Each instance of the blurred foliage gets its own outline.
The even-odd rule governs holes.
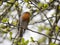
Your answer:
[[[56,45],[58,44],[50,43],[50,45]]]
[[[38,29],[39,32],[43,31],[45,27],[43,26],[39,26]]]
[[[40,15],[42,17],[41,14],[44,16],[42,13],[44,13],[44,11],[46,12],[46,11],[50,11],[51,9],[55,9],[56,6],[54,5],[54,3],[52,5],[51,2],[53,2],[54,0],[49,0],[50,2],[47,3],[43,3],[37,0],[21,0],[21,2],[18,2],[18,0],[0,0],[0,8],[2,8],[2,5],[5,8],[2,10],[3,13],[2,14],[0,14],[0,32],[2,32],[4,36],[4,34],[9,33],[10,36],[9,37],[10,37],[10,39],[12,41],[13,37],[12,35],[13,35],[13,32],[11,30],[14,30],[12,29],[13,26],[14,28],[17,27],[18,24],[18,21],[19,21],[19,15],[18,15],[20,13],[23,12],[23,7],[25,3],[26,8],[28,8],[30,13],[31,13],[31,17],[32,19],[30,21],[34,19],[32,17],[35,17],[36,15]],[[48,27],[45,25],[44,26],[39,24],[40,26],[37,26],[38,30],[39,33],[41,33],[42,31],[46,31],[46,33],[43,34],[49,35],[49,32],[51,31],[51,27]],[[24,38],[22,38],[20,43],[20,38],[18,36],[17,39],[14,38],[15,39],[13,44],[15,44],[15,45],[18,44],[18,45],[28,45],[29,42],[29,40],[25,40]],[[44,42],[45,44],[47,38],[43,36],[41,38],[40,37],[38,41],[39,43],[43,43]],[[59,32],[60,28],[58,26],[55,26],[55,31],[57,33]],[[31,42],[35,42],[34,38],[33,37],[30,37],[31,40]],[[48,19],[53,24],[52,22],[54,22],[54,20],[51,18],[51,19]],[[45,20],[43,19],[45,17],[41,18],[43,21],[41,21],[42,24]],[[14,12],[14,14],[12,14],[13,11],[18,11],[16,12],[17,14],[15,15],[15,12]],[[60,5],[58,6],[58,12],[60,10]],[[50,45],[58,45],[53,43],[50,43]],[[40,23],[40,19],[39,22],[36,23],[36,22],[34,22],[35,24]],[[55,16],[54,14],[56,14],[56,13],[52,14],[52,16]],[[12,17],[12,19],[9,18]],[[24,10],[26,10],[25,8]],[[48,16],[46,15],[46,17]],[[2,4],[5,3],[5,4]],[[18,12],[21,11],[21,12]],[[18,19],[17,16],[18,16]],[[6,10],[6,9],[8,9]],[[59,18],[57,17],[57,18]],[[35,25],[33,24],[33,25]],[[50,8],[51,8],[51,9]],[[41,14],[40,13],[41,13]],[[46,13],[47,14],[47,13]],[[9,19],[10,19],[10,20]],[[33,22],[33,21],[32,21]],[[11,30],[10,29],[11,29]]]
[[[24,2],[28,2],[27,3],[31,0],[24,0]]]
[[[17,6],[20,4],[17,2],[14,4]]]
[[[24,38],[22,38],[21,43],[23,45],[27,45],[29,41],[28,39],[26,42]]]
[[[59,26],[56,26],[55,29],[58,34],[59,31]]]
[[[30,37],[32,43],[33,41],[34,43],[34,38],[32,37]]]
[[[37,41],[40,43],[42,43],[46,41],[46,37],[42,37]]]
[[[0,1],[0,7],[2,5],[2,1]]]
[[[16,1],[14,0],[10,0],[11,3],[14,3]]]
[[[47,8],[48,6],[48,4],[44,4],[44,6],[42,7]]]
[[[10,39],[12,39],[12,34],[14,33],[10,32],[9,35],[10,33]]]
[[[50,0],[50,2],[53,2],[53,0]]]
[[[14,40],[14,44],[23,45],[27,45],[29,42],[29,40],[24,40],[26,39],[22,38],[21,43],[19,39],[18,40]]]
[[[3,24],[4,22],[8,22],[10,20],[7,18],[3,18],[2,20]]]
[[[37,4],[40,9],[43,5],[43,4],[39,2],[38,4],[37,2]]]
[[[16,20],[14,21],[13,19],[12,23],[14,26],[18,25],[18,21]]]
[[[58,6],[59,11],[60,10],[60,6]]]

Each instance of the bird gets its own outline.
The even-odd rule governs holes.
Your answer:
[[[20,37],[23,37],[24,32],[25,34],[25,30],[26,30],[30,20],[30,12],[24,12],[20,17],[20,27],[21,25],[20,33]]]

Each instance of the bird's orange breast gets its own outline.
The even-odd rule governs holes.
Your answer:
[[[22,20],[23,20],[26,21],[24,20],[29,21],[30,17],[30,13],[29,12],[25,12],[22,16]]]

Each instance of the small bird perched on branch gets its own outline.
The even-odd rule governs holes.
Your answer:
[[[28,12],[24,12],[20,17],[20,24],[21,28],[20,31],[20,37],[22,37],[24,33],[27,28],[30,18],[30,13]]]

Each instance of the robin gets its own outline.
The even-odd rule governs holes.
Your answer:
[[[27,28],[30,18],[30,13],[28,12],[24,12],[20,17],[20,24],[21,28],[20,33],[20,37],[24,36],[23,35],[23,34]]]

